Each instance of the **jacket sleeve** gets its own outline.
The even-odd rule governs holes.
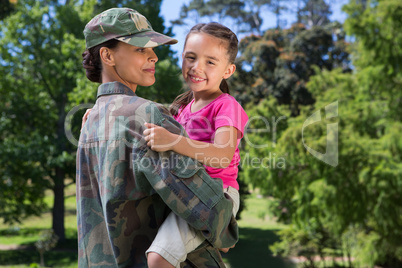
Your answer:
[[[187,255],[187,259],[182,263],[180,265],[181,268],[206,267],[215,267],[224,268],[226,267],[222,259],[220,252],[217,248],[213,248],[209,243],[203,243],[203,244],[193,251],[191,252]]]
[[[232,246],[238,241],[238,228],[237,223],[232,214],[232,202],[229,197],[223,193],[222,181],[219,179],[214,179],[209,176],[202,165],[191,158],[177,154],[172,151],[160,153],[148,149],[141,151],[138,157],[133,158],[134,170],[139,173],[135,176],[144,176],[155,191],[172,211],[184,219],[194,228],[201,231],[207,240],[216,248],[223,248]],[[186,135],[182,126],[174,120],[167,110],[153,103],[146,107],[145,113],[147,117],[148,122],[164,127],[170,131],[177,134]]]

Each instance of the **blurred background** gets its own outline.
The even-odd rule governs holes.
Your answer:
[[[402,104],[402,0],[203,0],[143,0],[139,1],[89,0],[0,0],[0,267],[77,267],[77,237],[75,209],[75,155],[82,115],[95,101],[97,85],[86,79],[81,63],[85,44],[82,32],[85,25],[95,14],[112,7],[131,7],[145,15],[156,30],[179,39],[178,45],[158,47],[157,82],[151,87],[137,89],[137,95],[168,105],[184,89],[181,74],[181,53],[186,33],[195,23],[214,21],[224,24],[236,32],[240,40],[240,50],[236,61],[237,71],[228,81],[231,93],[244,107],[250,119],[240,149],[242,157],[239,176],[242,204],[239,217],[240,239],[236,247],[223,256],[228,267],[402,267]]]

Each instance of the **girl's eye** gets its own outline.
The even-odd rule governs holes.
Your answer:
[[[208,61],[208,64],[213,65],[215,65],[215,63],[210,61]]]
[[[137,52],[144,53],[145,52],[145,48],[139,48],[138,47]]]

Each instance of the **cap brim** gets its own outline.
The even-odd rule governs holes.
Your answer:
[[[146,31],[148,32],[143,32],[132,35],[131,35],[115,38],[116,39],[134,46],[148,48],[156,47],[162,45],[169,44],[175,44],[178,42],[176,39],[172,38],[160,33],[152,31]]]

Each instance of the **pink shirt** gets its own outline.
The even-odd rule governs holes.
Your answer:
[[[248,119],[248,117],[241,105],[233,97],[228,94],[224,93],[200,110],[193,113],[191,111],[191,107],[194,101],[194,99],[186,106],[180,109],[178,114],[175,118],[185,129],[191,139],[210,143],[214,142],[215,133],[218,128],[226,126],[232,126],[236,128],[239,134],[237,140],[237,144],[235,152],[230,164],[227,168],[213,168],[205,165],[206,170],[211,177],[222,179],[224,188],[231,186],[239,190],[239,186],[237,181],[238,169],[240,158],[238,146],[244,134],[244,129]]]

